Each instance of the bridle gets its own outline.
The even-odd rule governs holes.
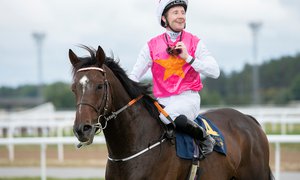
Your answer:
[[[92,125],[93,128],[98,128],[99,130],[98,134],[99,133],[104,129],[107,127],[107,122],[111,119],[116,118],[114,117],[106,117],[107,113],[108,115],[109,99],[109,85],[108,81],[106,77],[106,73],[103,68],[95,67],[88,67],[84,68],[80,68],[76,73],[84,71],[87,71],[94,70],[102,72],[104,76],[104,98],[102,98],[99,108],[95,108],[97,107],[87,102],[80,102],[76,105],[77,107],[77,108],[81,105],[86,105],[90,107],[96,111],[98,117],[97,119],[97,123]],[[100,122],[101,118],[104,118],[105,122],[104,128]],[[103,113],[101,113],[101,107],[103,107]],[[103,103],[104,105],[104,106],[102,105]]]
[[[89,106],[96,111],[98,117],[97,119],[97,123],[96,123],[91,126],[98,128],[99,128],[100,132],[97,133],[99,133],[107,127],[107,122],[112,119],[115,119],[117,116],[119,114],[127,108],[132,105],[143,97],[143,95],[141,95],[136,98],[131,100],[129,103],[118,110],[116,111],[112,111],[110,115],[108,116],[107,117],[109,105],[109,85],[108,81],[106,77],[106,72],[102,69],[104,68],[94,67],[89,67],[85,68],[82,68],[76,71],[79,72],[92,70],[96,70],[104,73],[104,97],[101,102],[99,108],[89,103],[83,102],[78,103],[77,106],[77,107],[81,105],[85,105]],[[101,118],[103,118],[105,121],[104,127],[100,122]],[[103,107],[103,112],[102,114],[100,108]],[[105,103],[104,107],[101,105]]]
[[[118,118],[117,117],[117,115],[138,101],[144,96],[142,95],[138,96],[137,98],[133,99],[128,103],[124,106],[116,111],[112,111],[109,116],[107,116],[108,112],[109,104],[109,83],[106,77],[106,73],[103,68],[95,67],[88,67],[84,68],[80,68],[76,73],[84,71],[95,70],[102,72],[104,75],[104,84],[105,90],[104,88],[105,93],[104,98],[102,100],[98,109],[93,105],[89,103],[83,102],[78,103],[77,106],[84,105],[88,106],[95,110],[97,113],[98,118],[97,119],[97,123],[93,124],[92,127],[93,129],[98,128],[100,132],[95,132],[95,135],[99,133],[107,127],[107,124],[109,120]],[[108,156],[108,160],[115,162],[122,162],[127,161],[139,156],[148,151],[159,145],[167,139],[162,137],[157,141],[157,142],[149,146],[141,151],[130,156],[125,158],[119,159],[115,159]],[[104,127],[100,122],[101,118],[103,118],[105,121]],[[103,109],[103,113],[101,113],[101,110],[102,104],[105,104]],[[85,145],[84,143],[80,143],[77,147],[79,148],[83,145]]]

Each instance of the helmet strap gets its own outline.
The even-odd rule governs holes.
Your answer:
[[[169,23],[168,22],[167,18],[166,21],[164,23],[164,27],[167,28]]]

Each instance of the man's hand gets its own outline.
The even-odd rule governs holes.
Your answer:
[[[181,49],[182,52],[179,54],[180,57],[185,60],[187,59],[189,55],[186,48],[185,44],[182,42],[178,42],[175,47],[175,49]]]

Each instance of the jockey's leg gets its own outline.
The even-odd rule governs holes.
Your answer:
[[[159,102],[165,106],[164,109],[168,114],[173,121],[174,119],[175,127],[176,125],[176,130],[181,131],[187,134],[200,141],[203,150],[205,154],[211,153],[215,144],[215,140],[208,134],[207,134],[205,130],[193,121],[198,115],[200,111],[200,96],[197,92],[191,91],[187,91],[181,94],[169,97],[163,98],[158,98]],[[166,124],[169,129],[173,129],[169,119],[167,119],[161,112],[160,119]]]
[[[175,120],[176,129],[185,133],[191,136],[196,139],[201,141],[203,153],[206,155],[212,152],[215,144],[215,140],[207,133],[205,129],[200,126],[195,122],[187,119],[188,118],[184,115],[179,115]]]

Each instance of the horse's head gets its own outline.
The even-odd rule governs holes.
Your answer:
[[[90,57],[78,57],[70,48],[69,53],[69,58],[71,63],[73,67],[73,79],[72,90],[75,95],[76,99],[76,107],[77,105],[75,121],[73,128],[73,132],[80,142],[80,146],[83,145],[88,145],[92,143],[94,135],[101,126],[101,117],[105,114],[109,107],[108,101],[109,95],[108,83],[106,77],[106,73],[103,67],[104,62],[106,57],[103,49],[99,46],[97,51],[91,49],[83,45],[83,48],[90,52]]]

